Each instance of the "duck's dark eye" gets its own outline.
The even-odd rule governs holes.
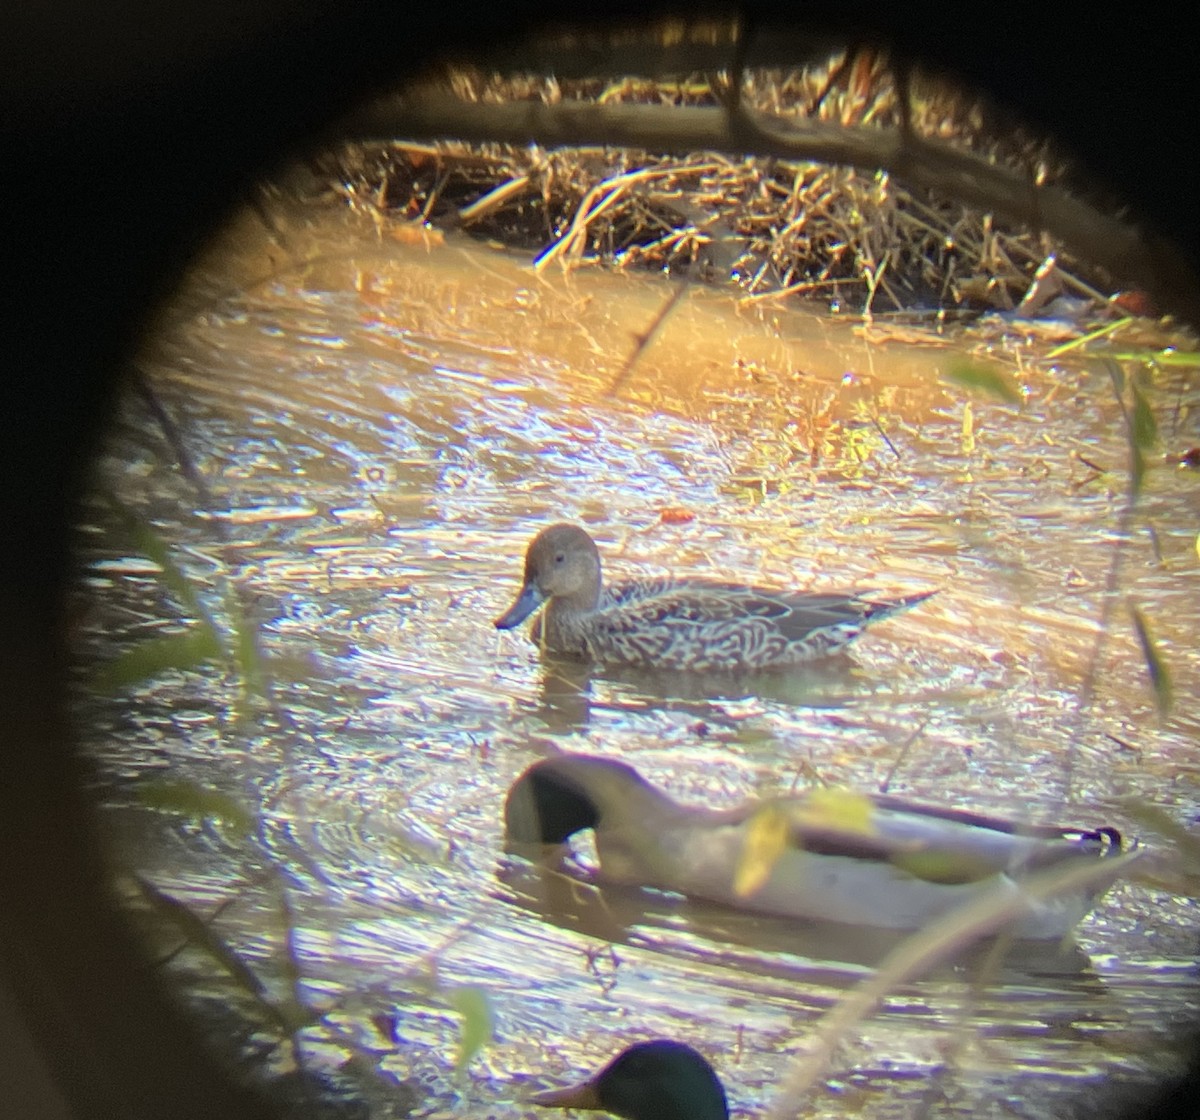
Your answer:
[[[562,564],[565,560],[565,554],[560,553],[555,555],[555,563]]]

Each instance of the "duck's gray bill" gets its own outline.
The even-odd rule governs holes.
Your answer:
[[[497,629],[510,629],[518,625],[530,616],[544,601],[544,597],[534,582],[525,585],[511,607],[499,618],[495,620],[494,625]]]

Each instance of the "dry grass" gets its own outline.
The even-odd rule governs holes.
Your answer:
[[[397,141],[349,145],[321,159],[319,169],[335,195],[387,222],[415,221],[465,229],[476,236],[535,253],[541,266],[556,261],[651,269],[716,283],[731,283],[760,300],[798,294],[857,311],[1020,309],[1032,314],[1063,290],[1105,308],[1114,281],[1100,270],[1073,259],[1048,237],[995,219],[948,196],[902,188],[888,175],[833,164],[761,157],[736,158],[708,151],[677,157],[618,147],[543,147],[461,142],[416,143]],[[747,71],[737,91],[741,106],[784,122],[795,120],[891,133],[905,132],[954,145],[984,161],[1011,169],[1032,183],[1070,186],[1068,165],[1050,147],[964,92],[927,76],[909,75],[903,97],[894,72],[879,53],[861,50],[800,71]],[[448,89],[461,103],[491,105],[522,103],[714,107],[727,102],[721,79],[700,75],[674,82],[627,79],[613,82],[493,75],[458,67],[427,88]]]

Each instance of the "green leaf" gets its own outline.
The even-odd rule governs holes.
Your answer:
[[[992,397],[1011,404],[1021,404],[1022,394],[1006,375],[994,367],[960,358],[953,361],[943,371],[943,378],[971,391]]]
[[[1107,368],[1114,387],[1115,393],[1120,397],[1124,392],[1126,381],[1126,377],[1124,369],[1119,363],[1110,358],[1103,360],[1102,364]]]
[[[1156,833],[1174,845],[1192,875],[1200,872],[1200,838],[1189,832],[1164,810],[1133,796],[1120,800],[1123,810],[1142,827]]]
[[[230,624],[230,642],[232,658],[236,665],[244,695],[268,698],[269,675],[259,644],[259,631],[252,612],[247,610],[232,581],[226,580],[219,584],[223,590],[222,603]]]
[[[1132,387],[1134,406],[1131,421],[1131,432],[1134,445],[1143,451],[1153,449],[1158,439],[1157,424],[1151,407],[1140,387],[1134,383]]]
[[[1172,683],[1169,669],[1162,657],[1141,611],[1130,603],[1129,608],[1132,621],[1141,647],[1149,678],[1154,691],[1158,710],[1160,717],[1165,717],[1170,711],[1172,704]]]
[[[470,1061],[493,1037],[494,1020],[489,998],[483,988],[464,986],[450,989],[447,993],[448,1002],[462,1017],[456,1066],[460,1072],[466,1069]]]
[[[104,497],[112,511],[139,551],[159,566],[164,582],[186,608],[201,622],[216,648],[212,653],[206,649],[200,660],[228,657],[235,663],[245,694],[266,697],[268,693],[268,674],[258,646],[257,630],[252,619],[246,617],[235,594],[228,590],[224,596],[224,605],[232,622],[232,651],[226,650],[212,614],[201,601],[194,582],[172,560],[168,547],[154,528],[109,494]],[[162,655],[165,659],[161,666],[154,667],[155,650],[130,654],[128,666],[118,665],[102,677],[97,687],[107,690],[138,681],[165,667],[190,668],[199,660],[188,661],[189,643],[182,640],[177,651],[167,647]],[[150,661],[149,671],[143,671],[141,664]],[[207,639],[194,639],[202,646]]]
[[[140,683],[168,669],[193,669],[206,662],[222,659],[223,651],[213,627],[204,622],[186,631],[145,640],[102,666],[93,674],[92,685],[98,692],[111,693],[128,686]]]
[[[1146,473],[1146,459],[1144,451],[1154,445],[1157,439],[1157,428],[1152,409],[1136,383],[1126,375],[1120,364],[1110,358],[1104,358],[1100,363],[1108,372],[1113,385],[1115,396],[1123,414],[1130,454],[1130,502],[1136,502],[1141,493]],[[1124,394],[1127,383],[1131,386],[1134,403],[1132,414],[1126,404]]]
[[[145,784],[138,789],[138,798],[144,806],[162,811],[178,813],[197,821],[217,820],[231,826],[244,835],[252,834],[256,825],[254,815],[236,800],[220,792],[183,781],[158,781]]]

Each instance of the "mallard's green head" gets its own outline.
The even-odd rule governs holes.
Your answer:
[[[527,769],[510,788],[505,805],[506,838],[519,843],[561,844],[578,831],[597,827],[606,805],[633,787],[647,785],[632,767],[614,760],[578,755],[563,755],[539,761]]]
[[[691,1047],[675,1041],[655,1040],[632,1046],[619,1055],[591,1079],[575,1087],[538,1094],[532,1099],[535,1104],[568,1108],[603,1110],[628,1120],[728,1120],[728,1107],[723,1085],[707,1060]]]

